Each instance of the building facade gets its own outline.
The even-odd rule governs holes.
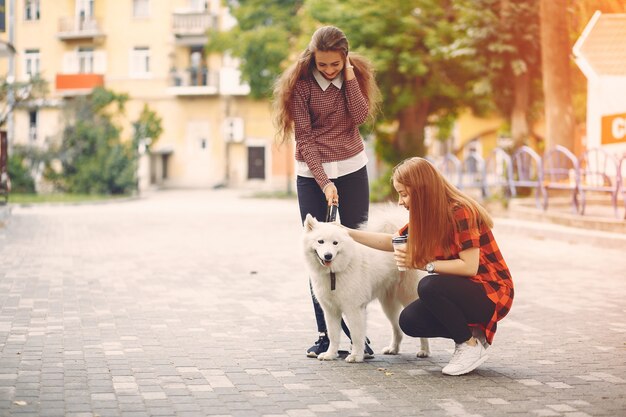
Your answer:
[[[224,186],[274,190],[287,188],[293,177],[292,146],[275,147],[269,101],[250,99],[248,86],[241,82],[238,60],[226,55],[205,53],[208,29],[227,29],[235,23],[221,0],[14,0],[13,18],[7,23],[13,26],[13,44],[17,52],[14,58],[14,75],[16,80],[26,80],[37,73],[48,82],[49,92],[45,99],[34,101],[15,110],[8,134],[10,143],[45,147],[59,138],[63,126],[62,109],[67,102],[100,86],[119,93],[127,93],[130,99],[126,106],[123,139],[132,137],[131,125],[146,104],[162,118],[163,133],[143,158],[149,160],[141,174],[141,184],[168,187],[209,187]]]

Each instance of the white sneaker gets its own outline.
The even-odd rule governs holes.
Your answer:
[[[488,355],[482,343],[478,342],[475,346],[471,346],[467,343],[457,344],[453,356],[448,365],[441,370],[443,374],[456,376],[468,373],[472,371],[485,362],[488,357]]]

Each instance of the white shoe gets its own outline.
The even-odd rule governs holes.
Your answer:
[[[441,370],[443,374],[456,376],[465,374],[472,371],[485,362],[488,357],[488,355],[482,343],[478,342],[474,347],[466,343],[457,344],[453,356],[448,365]]]

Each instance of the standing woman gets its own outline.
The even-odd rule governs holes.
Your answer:
[[[320,220],[325,219],[328,205],[343,203],[339,207],[340,222],[344,225],[353,229],[368,219],[369,203],[369,183],[366,169],[367,157],[358,127],[373,117],[378,109],[380,96],[371,64],[365,58],[352,53],[348,55],[349,47],[347,38],[341,30],[332,26],[324,26],[315,31],[308,46],[278,80],[274,89],[274,104],[278,138],[285,143],[295,134],[295,151],[298,199],[302,223],[308,213]],[[314,309],[320,339],[307,351],[307,356],[314,357],[327,350],[329,342],[322,309],[312,293]]]

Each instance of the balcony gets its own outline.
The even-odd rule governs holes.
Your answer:
[[[173,68],[170,73],[170,86],[167,93],[177,96],[190,96],[213,95],[218,94],[219,79],[219,73],[215,71],[209,71],[207,67],[192,67],[185,69]]]
[[[59,30],[57,34],[57,37],[62,40],[77,40],[94,39],[105,36],[103,31],[101,30],[99,22],[94,17],[64,17],[59,20]]]
[[[95,88],[104,86],[104,75],[89,73],[80,73],[78,74],[57,74],[55,82],[57,91],[63,96],[68,96],[87,95]]]
[[[217,28],[217,15],[203,11],[201,12],[191,11],[189,12],[174,12],[172,16],[172,31],[175,36],[175,41],[177,45],[185,46],[200,45],[206,44],[207,40],[206,32],[210,29]]]

